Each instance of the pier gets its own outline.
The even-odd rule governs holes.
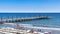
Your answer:
[[[20,22],[27,21],[36,20],[41,19],[39,20],[44,19],[49,19],[51,17],[47,16],[36,16],[38,17],[33,17],[21,18],[17,18],[11,17],[13,18],[4,19],[1,17],[0,19],[0,23],[7,22],[5,23],[10,22]]]

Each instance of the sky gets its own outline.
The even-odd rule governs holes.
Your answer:
[[[24,11],[23,12],[27,11],[30,12],[28,11],[33,12],[31,11],[36,12],[48,12],[52,11],[50,12],[55,11],[60,11],[60,0],[0,0],[0,10],[1,12],[8,11],[8,12],[11,11],[11,12],[14,11],[16,12],[17,10],[17,12],[22,11],[20,12]]]

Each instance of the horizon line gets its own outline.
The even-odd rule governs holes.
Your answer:
[[[0,13],[60,13],[60,11],[0,11]]]

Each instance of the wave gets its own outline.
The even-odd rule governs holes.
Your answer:
[[[40,25],[28,24],[18,24],[19,25],[23,27],[27,28],[31,27],[29,28],[33,27],[37,27],[35,28],[39,27],[43,27],[54,28],[60,28],[58,26],[50,25],[44,25],[40,24]],[[4,24],[0,26],[1,27],[2,26],[6,28],[7,27],[14,27],[12,28],[16,27],[17,23],[16,25],[16,23],[4,23]]]

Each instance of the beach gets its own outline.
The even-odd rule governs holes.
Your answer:
[[[51,32],[51,34],[60,34],[60,28],[49,28],[49,27],[37,27],[30,24],[19,24],[19,25],[13,23],[5,23],[5,26],[10,25],[8,27],[2,28],[0,29],[0,33],[6,32],[6,34],[8,33],[14,33],[15,32],[15,34],[18,32],[18,33],[21,33],[22,30],[22,33],[24,33],[24,34],[28,34],[30,30],[33,29],[33,31],[35,31],[37,33],[37,32],[41,32],[39,34],[44,34],[45,32],[48,32],[48,33]],[[16,28],[16,27],[18,27]],[[21,27],[23,27],[21,28]],[[15,26],[14,25],[15,25]],[[16,25],[17,25],[17,26]],[[13,27],[14,26],[14,27]],[[20,28],[19,27],[20,27]],[[23,28],[24,28],[24,29]],[[33,34],[34,34],[34,33]]]

